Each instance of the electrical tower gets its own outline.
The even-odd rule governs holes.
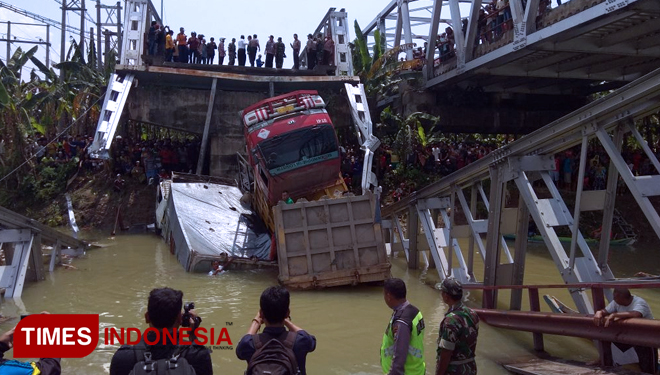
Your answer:
[[[97,15],[97,19],[96,23],[97,27],[97,58],[99,70],[103,67],[101,48],[101,29],[103,26],[115,27],[116,31],[113,32],[107,29],[102,32],[105,37],[105,50],[104,54],[107,58],[109,49],[116,48],[118,56],[120,59],[122,40],[122,35],[121,2],[117,1],[116,5],[111,6],[101,4],[101,0],[96,0]]]
[[[84,55],[85,35],[84,37],[85,29],[85,14],[86,10],[85,5],[85,0],[63,0],[61,4],[62,14],[61,31],[62,29],[61,38],[61,49],[60,58],[61,62],[64,62],[66,58],[66,33],[65,31],[67,23],[67,12],[73,12],[77,11],[80,12],[80,38],[78,47],[83,57]]]

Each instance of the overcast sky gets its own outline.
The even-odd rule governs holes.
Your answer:
[[[204,34],[208,39],[215,36],[216,42],[221,37],[238,39],[240,35],[257,34],[263,46],[269,35],[281,36],[287,47],[287,57],[284,68],[292,66],[292,56],[289,44],[293,39],[292,35],[296,33],[305,41],[307,34],[314,31],[331,6],[337,9],[345,8],[348,13],[350,28],[350,41],[355,37],[353,22],[357,19],[363,29],[391,1],[387,0],[333,0],[329,2],[315,0],[305,1],[281,0],[277,1],[255,0],[246,2],[240,1],[212,0],[184,1],[164,0],[163,22],[177,32],[179,27],[184,27],[188,35],[193,31]],[[61,21],[62,13],[57,0],[2,0],[6,3],[57,21]],[[46,32],[44,27],[12,25],[12,36],[20,39],[35,40],[46,40]],[[60,30],[51,27],[51,62],[60,62]],[[19,15],[5,8],[0,8],[0,21],[36,23],[38,22]],[[96,19],[96,1],[85,0],[91,18]],[[80,17],[68,11],[68,23],[80,28]],[[411,9],[423,7],[433,3],[429,0],[411,2]],[[413,33],[428,34],[428,26],[421,28],[413,29]],[[12,52],[19,46],[27,50],[31,45],[12,43]],[[6,23],[0,25],[0,35],[5,38],[7,31]],[[6,45],[0,47],[0,58],[4,61],[6,57]],[[45,61],[45,49],[41,45],[38,57]],[[422,11],[413,15],[430,17],[430,11]],[[446,5],[441,16],[446,19],[450,16]],[[160,0],[153,0],[155,6],[160,13],[161,4]],[[101,4],[114,5],[117,1],[101,0]],[[394,27],[394,21],[388,21],[387,27]],[[85,29],[96,26],[86,22]]]

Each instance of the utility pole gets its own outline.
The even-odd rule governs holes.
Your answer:
[[[6,62],[8,62],[10,60],[11,56],[11,22],[9,21],[7,21],[7,53]]]
[[[80,17],[81,21],[80,30],[80,41],[79,45],[81,56],[84,60],[84,49],[85,41],[84,37],[85,27],[85,14],[86,10],[85,5],[85,0],[80,0]]]
[[[103,67],[103,62],[101,48],[101,5],[100,0],[96,1],[97,16],[97,20],[96,24],[97,30],[97,42],[96,40],[97,48],[97,62],[98,70],[101,71]]]
[[[107,61],[108,52],[110,51],[110,38],[112,34],[113,33],[108,30],[104,30],[103,32],[105,44],[104,55],[106,56],[105,61]]]
[[[105,46],[105,55],[107,60],[107,54],[111,47],[110,39],[113,36],[117,37],[115,45],[119,54],[121,50],[121,32],[122,28],[121,11],[121,3],[119,2],[115,5],[111,6],[101,4],[101,0],[96,0],[97,16],[96,14],[97,38],[96,44],[97,46],[97,56],[99,69],[103,68],[103,63],[105,59],[103,59],[101,36],[103,35],[106,39]],[[106,28],[116,28],[117,32],[111,32]]]
[[[122,52],[123,36],[122,29],[121,8],[121,2],[117,1],[116,10],[117,8],[117,56],[120,60]]]
[[[48,24],[46,24],[46,50],[46,66],[49,70],[50,68],[50,34],[49,29],[50,31],[50,25]]]
[[[65,61],[66,59],[65,53],[66,43],[66,20],[67,4],[67,0],[62,1],[62,12],[61,35],[61,44],[60,61],[61,63]],[[61,69],[60,72],[60,77],[63,77],[63,73]]]
[[[94,43],[94,28],[92,27],[90,28],[89,37],[89,47],[90,51],[89,55],[92,56],[94,55],[92,50],[95,48]],[[98,67],[98,64],[97,65]]]
[[[67,29],[72,32],[71,27],[67,27],[67,12],[79,12],[81,19],[80,25],[81,25],[80,29],[75,29],[79,34],[80,39],[78,47],[82,57],[84,58],[85,30],[85,0],[61,0],[62,7],[61,38],[61,49],[60,58],[63,63],[66,59],[66,47],[67,43],[66,34]]]

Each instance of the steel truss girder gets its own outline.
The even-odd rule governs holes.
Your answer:
[[[633,176],[632,171],[628,168],[626,163],[614,142],[605,129],[601,127],[596,132],[597,137],[610,158],[611,162],[618,172],[638,204],[641,210],[647,218],[656,235],[660,238],[660,216],[648,198],[660,195],[660,175],[642,176]],[[652,152],[646,152],[651,150],[647,146],[643,149],[655,167],[659,166],[658,160]],[[645,142],[640,143],[645,145]]]
[[[88,150],[89,155],[96,158],[108,159],[110,147],[129,93],[132,85],[134,74],[127,74],[123,77],[113,72],[113,74],[107,88],[101,113],[98,120],[96,133],[93,141]]]
[[[476,162],[470,164],[459,171],[417,191],[414,199],[422,199],[449,194],[452,185],[467,186],[473,183],[488,178],[490,164],[502,162],[507,156],[521,156],[533,154],[553,154],[567,149],[581,143],[583,127],[592,124],[601,124],[606,131],[616,126],[617,122],[626,117],[639,118],[653,113],[660,108],[660,68],[640,78],[621,88],[617,91],[555,121],[517,141],[495,151]],[[383,216],[386,217],[404,209],[413,202],[413,198],[405,198],[383,209]]]
[[[0,243],[11,244],[14,246],[11,264],[0,267],[0,287],[5,288],[5,296],[8,298],[20,298],[23,290],[24,285],[30,258],[36,244],[34,238],[38,236],[29,229],[6,229],[0,231]],[[41,252],[40,241],[39,241],[38,251]]]
[[[581,263],[584,267],[578,267],[572,271],[569,267],[569,259],[554,229],[555,226],[572,224],[572,219],[561,197],[556,189],[548,173],[544,171],[541,174],[543,180],[551,191],[553,199],[539,199],[536,195],[530,181],[524,171],[515,180],[518,190],[539,230],[550,253],[565,283],[572,283],[592,281],[605,281],[614,277],[610,271],[605,275],[596,264],[595,260],[581,234],[579,234],[579,245],[584,257]],[[587,295],[583,290],[571,289],[571,295],[580,313],[593,313],[593,308]],[[563,217],[564,221],[560,221]]]
[[[336,8],[332,7],[327,12],[315,30],[312,34],[316,36],[320,33],[331,36],[335,44],[333,60],[337,69],[336,75],[353,76],[353,61],[350,46],[349,48],[350,36],[348,18],[347,12],[343,9],[336,11]],[[306,49],[303,43],[300,53],[300,62],[302,66],[308,66]]]
[[[591,28],[595,28],[599,23],[596,19],[606,15],[607,24],[622,16],[622,11],[613,12],[609,2],[603,2],[538,31],[534,32],[531,23],[535,23],[536,13],[527,10],[538,9],[537,7],[528,6],[525,15],[515,15],[521,22],[514,24],[515,36],[514,41],[480,57],[466,62],[464,66],[459,67],[427,80],[425,87],[429,88],[455,78],[464,72],[473,70],[483,67],[497,59],[500,66],[512,59],[521,58],[520,53],[515,53],[523,48],[528,54],[530,49],[525,47],[534,45],[540,47],[544,43],[553,40],[560,32],[565,40],[569,40],[585,33]],[[617,0],[617,6],[620,1],[622,6],[630,6],[642,0]],[[572,32],[578,34],[572,36]]]
[[[393,220],[395,232],[403,248],[405,256],[406,256],[406,260],[410,260],[409,247],[409,239],[408,239],[403,236],[403,232],[401,222],[399,215],[393,216]],[[394,239],[391,240],[394,241]]]
[[[453,277],[464,283],[475,281],[470,278],[467,266],[457,239],[452,236],[452,231],[453,223],[448,211],[451,207],[451,198],[441,198],[443,204],[435,206],[429,205],[422,201],[417,204],[416,208],[431,254],[436,266],[441,281],[448,277]],[[437,228],[431,214],[431,207],[440,211],[441,216],[444,224],[444,228]],[[454,255],[457,259],[458,267],[452,267],[452,261]],[[448,250],[448,256],[444,253]]]
[[[378,184],[377,177],[372,171],[374,153],[380,145],[380,140],[373,135],[371,116],[369,111],[367,97],[363,85],[359,83],[356,87],[350,83],[345,83],[345,89],[347,93],[350,106],[351,115],[356,126],[359,143],[365,154],[363,164],[363,168],[361,184],[363,195],[372,187],[377,188]]]
[[[585,241],[574,218],[551,179],[548,170],[554,169],[550,159],[554,154],[584,142],[585,137],[597,137],[612,161],[609,180],[616,181],[616,173],[621,173],[621,177],[632,193],[656,233],[660,238],[660,217],[649,201],[649,197],[660,195],[660,176],[633,176],[621,154],[618,147],[624,133],[629,132],[639,141],[654,167],[660,170],[660,163],[633,125],[633,120],[656,112],[660,106],[660,69],[627,85],[608,96],[590,104],[517,141],[498,150],[433,184],[418,190],[413,197],[406,198],[383,209],[382,214],[386,219],[413,207],[417,210],[426,233],[434,233],[434,228],[423,221],[430,221],[430,215],[419,211],[438,207],[429,198],[457,195],[461,201],[460,189],[472,187],[472,200],[468,210],[466,198],[460,203],[467,215],[475,210],[478,187],[473,184],[491,177],[491,190],[489,206],[489,243],[496,244],[501,231],[498,224],[501,213],[503,188],[506,181],[514,180],[524,204],[519,204],[519,211],[517,236],[524,238],[524,226],[525,208],[536,223],[558,269],[566,282],[610,281],[614,277],[606,262],[606,253],[600,250],[599,255],[605,258],[597,261]],[[559,225],[568,227],[574,232],[575,240],[573,253],[580,250],[580,256],[571,261],[558,238],[554,228]],[[496,253],[500,249],[493,247],[495,251],[486,246],[489,269],[484,280],[485,284],[498,282],[497,273],[500,266]],[[539,199],[536,195],[530,181],[532,174],[540,177],[553,198]],[[591,303],[580,290],[572,290],[572,296],[581,312],[587,313],[592,311]],[[523,263],[516,252],[513,275],[520,274]],[[615,142],[608,132],[617,129]],[[452,259],[448,259],[445,273],[450,267]],[[446,219],[451,235],[451,221]],[[428,242],[432,245],[435,240],[427,237]],[[468,276],[472,269],[468,260]],[[480,190],[482,198],[487,194]],[[445,267],[440,259],[439,267]],[[472,241],[477,241],[473,233]]]
[[[162,22],[151,0],[126,0],[125,4],[123,41],[121,42],[120,63],[123,65],[131,65],[138,66],[143,65],[142,57],[145,53],[144,48],[144,36],[150,26],[152,18],[162,26]]]
[[[398,237],[404,251],[406,259],[409,263],[411,262],[410,239],[403,236],[403,232],[401,222],[399,215],[396,215],[393,219],[394,224],[394,228],[397,236]],[[422,253],[423,259],[427,268],[429,265],[429,261],[425,253]],[[393,237],[390,241],[394,241]],[[416,236],[414,237],[416,241]],[[407,219],[410,220],[410,218]]]

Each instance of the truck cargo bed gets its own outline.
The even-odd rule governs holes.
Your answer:
[[[354,285],[367,282],[382,281],[390,276],[390,267],[385,250],[380,223],[375,214],[377,203],[374,195],[370,193],[360,196],[349,196],[333,199],[323,199],[312,202],[300,202],[288,205],[282,202],[273,208],[275,217],[280,282],[289,287],[308,289],[344,285]]]

